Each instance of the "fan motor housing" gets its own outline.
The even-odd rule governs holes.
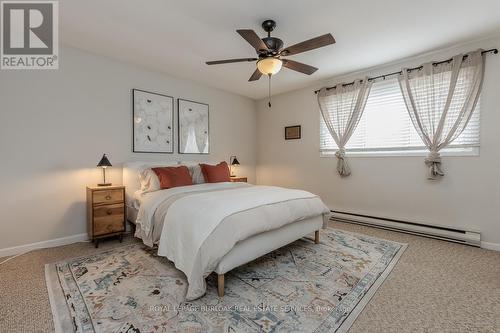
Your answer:
[[[262,38],[263,42],[265,43],[268,48],[272,53],[276,53],[283,48],[284,43],[283,42],[281,39],[274,37],[264,37],[266,38]]]
[[[262,40],[266,45],[268,49],[264,52],[259,52],[259,56],[264,57],[272,56],[276,56],[283,47],[285,45],[281,39],[275,37],[271,37],[270,33],[273,31],[276,26],[276,21],[269,19],[262,22],[262,28],[268,33],[268,37],[262,38]]]

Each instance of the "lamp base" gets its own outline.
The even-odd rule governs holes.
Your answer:
[[[102,187],[108,186],[112,186],[112,183],[100,183],[96,185]]]

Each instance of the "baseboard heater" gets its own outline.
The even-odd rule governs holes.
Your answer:
[[[337,211],[332,211],[331,219],[336,221],[352,223],[408,233],[428,237],[449,241],[480,247],[481,245],[481,236],[480,232],[445,226],[433,225],[426,224],[373,216]]]

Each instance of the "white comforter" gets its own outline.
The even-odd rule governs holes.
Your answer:
[[[189,286],[186,298],[190,300],[200,297],[205,293],[206,287],[204,278],[215,269],[216,265],[230,250],[239,239],[232,239],[233,235],[222,232],[217,233],[221,246],[216,249],[212,249],[212,253],[200,253],[203,245],[221,223],[227,218],[239,213],[268,205],[278,204],[283,206],[283,218],[271,218],[266,221],[255,221],[255,224],[246,226],[248,237],[259,233],[278,228],[288,223],[292,223],[298,220],[325,214],[329,212],[319,197],[305,191],[266,186],[254,186],[242,183],[219,183],[215,184],[204,184],[175,188],[151,193],[143,198],[137,221],[139,227],[144,235],[150,233],[153,226],[153,217],[157,208],[168,200],[173,201],[163,209],[167,209],[159,244],[158,254],[166,257],[173,261],[176,267],[186,274]]]

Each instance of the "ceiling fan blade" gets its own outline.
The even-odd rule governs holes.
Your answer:
[[[256,69],[252,75],[249,79],[248,81],[254,81],[259,80],[262,75],[262,73],[258,70],[260,69]]]
[[[286,59],[282,59],[283,65],[285,67],[305,74],[310,75],[314,73],[314,72],[318,70],[318,68],[308,65],[295,61]]]
[[[250,29],[239,29],[241,30],[237,30],[237,33],[241,35],[246,41],[254,47],[256,51],[264,50],[268,50],[267,46],[266,45],[254,31]]]
[[[284,49],[281,54],[285,56],[292,55],[304,52],[336,43],[334,37],[329,33],[324,35],[310,39],[305,41],[291,46]]]
[[[259,60],[256,58],[240,58],[236,59],[231,59],[215,61],[207,61],[206,64],[209,65],[223,64],[228,63],[245,62],[249,62]]]

